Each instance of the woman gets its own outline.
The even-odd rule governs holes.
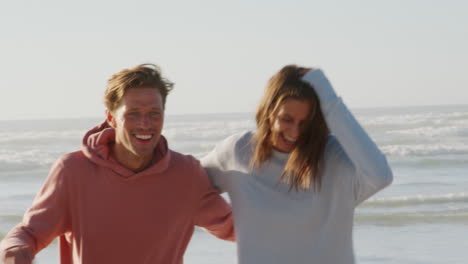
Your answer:
[[[312,70],[290,65],[282,69],[270,79],[256,114],[257,128],[255,132],[248,132],[232,136],[223,141],[201,161],[214,185],[222,191],[228,192],[233,207],[239,264],[306,263],[354,264],[352,233],[354,209],[360,203],[392,182],[392,174],[385,157],[372,141],[337,95],[321,70]]]

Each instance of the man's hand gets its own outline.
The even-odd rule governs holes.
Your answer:
[[[3,253],[5,254],[0,254],[0,260],[2,260],[1,264],[32,264],[33,257],[28,247],[21,246],[17,246],[8,249]]]

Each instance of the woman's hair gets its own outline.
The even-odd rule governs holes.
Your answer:
[[[173,84],[162,76],[158,67],[153,64],[141,64],[132,68],[122,70],[112,75],[107,84],[107,88],[104,95],[104,102],[108,110],[112,112],[118,108],[125,93],[128,89],[137,88],[153,88],[158,90],[162,96],[163,108],[165,105],[167,94],[173,89]]]
[[[256,113],[257,130],[253,138],[254,144],[253,155],[250,163],[252,167],[257,168],[262,164],[271,158],[273,147],[271,141],[271,131],[273,120],[277,113],[279,106],[284,103],[286,99],[294,99],[309,102],[311,107],[311,111],[301,130],[296,146],[290,155],[281,177],[281,181],[290,185],[290,190],[294,188],[296,191],[308,189],[312,183],[315,190],[320,190],[325,146],[326,146],[329,130],[324,119],[320,106],[320,102],[313,88],[308,83],[301,80],[303,74],[308,70],[294,65],[287,65],[274,75],[269,81]]]

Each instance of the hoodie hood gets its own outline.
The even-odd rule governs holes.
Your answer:
[[[158,143],[154,151],[155,158],[156,162],[148,168],[142,171],[137,173],[125,167],[112,157],[111,152],[112,145],[115,143],[115,132],[114,128],[110,127],[106,121],[88,131],[85,135],[82,141],[82,151],[85,156],[93,162],[100,166],[102,166],[110,169],[122,177],[128,179],[135,179],[148,174],[158,174],[166,170],[168,166],[170,158],[170,152],[168,148],[167,140],[161,135]]]

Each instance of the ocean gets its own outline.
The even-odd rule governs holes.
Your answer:
[[[357,263],[372,264],[424,264],[439,263],[468,264],[468,105],[449,106],[440,106],[358,109],[353,110],[356,117],[387,156],[394,173],[394,181],[392,185],[359,206],[355,212],[354,243]],[[89,119],[0,121],[0,239],[19,221],[46,177],[51,164],[62,154],[79,149],[84,132],[104,120],[99,118]],[[212,149],[216,143],[234,133],[254,129],[254,113],[238,113],[234,114],[166,115],[164,133],[171,148],[182,153],[188,153],[200,158]],[[218,263],[236,264],[236,244],[218,240],[197,228],[185,257],[185,263],[203,264]],[[53,243],[37,255],[35,263],[58,264],[57,242]]]

